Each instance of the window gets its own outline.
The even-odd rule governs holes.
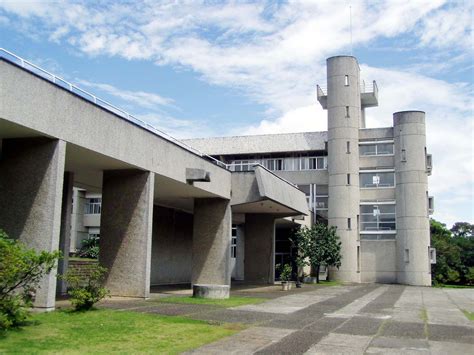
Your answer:
[[[254,169],[254,165],[258,163],[258,161],[254,160],[236,160],[231,162],[230,166],[230,170],[233,171],[253,171]]]
[[[350,174],[347,174],[347,185],[350,185]]]
[[[349,106],[346,106],[345,112],[346,110],[345,117],[348,118],[350,117]]]
[[[350,141],[347,141],[346,144],[346,151],[349,155],[350,151]]]
[[[349,76],[347,75],[345,75],[344,80],[344,84],[345,86],[349,86]]]
[[[101,212],[101,198],[89,198],[86,203],[85,206],[85,214],[100,214]]]
[[[405,249],[404,255],[404,259],[405,263],[409,263],[409,249]]]
[[[265,164],[267,168],[268,169],[272,171],[278,171],[285,170],[284,167],[284,159],[267,159]]]
[[[394,153],[394,144],[392,143],[371,143],[369,144],[361,143],[359,149],[361,157],[362,156],[384,155],[393,155]]]
[[[300,170],[323,170],[327,169],[327,157],[300,157],[300,167],[299,165]]]
[[[392,201],[392,203],[387,203],[371,204],[369,203],[360,205],[360,211],[361,217],[360,228],[361,232],[368,231],[366,232],[375,231],[396,231],[396,218],[395,205]]]
[[[347,221],[347,229],[350,230],[351,228],[351,218],[348,218]]]
[[[357,272],[360,272],[360,246],[357,246]]]
[[[406,162],[407,161],[406,156],[406,151],[407,150],[403,149],[401,151],[401,160],[402,162]]]
[[[380,172],[375,171],[371,172],[360,172],[360,188],[373,188],[394,187],[395,185],[395,173],[392,171],[388,172],[386,171]]]
[[[237,227],[236,225],[232,225],[231,242],[231,258],[236,258],[237,248]]]

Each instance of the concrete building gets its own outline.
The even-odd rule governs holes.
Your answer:
[[[337,227],[342,244],[342,267],[330,271],[338,279],[350,282],[374,282],[397,283],[431,286],[431,256],[433,251],[430,247],[429,216],[433,208],[433,198],[428,195],[427,177],[431,172],[431,155],[427,154],[425,132],[425,113],[418,111],[397,112],[393,116],[393,127],[369,129],[365,124],[365,109],[378,105],[378,89],[375,81],[368,85],[360,81],[360,70],[356,58],[347,56],[338,56],[327,59],[327,87],[317,86],[317,99],[328,114],[328,131],[303,133],[197,139],[185,141],[194,147],[228,164],[232,171],[250,171],[255,164],[262,164],[283,178],[296,184],[305,192],[314,221],[321,221]],[[280,234],[284,241],[289,236]]]
[[[80,188],[92,193],[101,192],[99,263],[108,268],[106,283],[112,295],[145,298],[149,296],[151,284],[186,282],[192,284],[197,293],[210,297],[228,297],[231,277],[232,224],[245,222],[245,257],[242,277],[249,282],[268,282],[274,279],[273,250],[275,220],[282,217],[305,215],[309,213],[304,192],[262,166],[248,172],[232,172],[225,164],[170,137],[114,106],[5,50],[0,51],[0,227],[12,237],[37,250],[61,250],[65,256],[57,269],[61,273],[67,269],[73,211],[73,195],[79,201]],[[35,300],[35,307],[46,309],[54,309],[56,292],[56,271],[43,278]],[[93,228],[84,224],[77,229]]]
[[[397,282],[416,285],[430,285],[430,247],[428,217],[432,201],[427,192],[427,175],[431,168],[431,157],[426,153],[424,113],[414,111],[394,113],[394,127],[366,129],[364,109],[378,104],[376,83],[361,90],[357,60],[352,57],[335,57],[328,59],[328,90],[318,86],[318,100],[328,112],[328,132],[203,139],[177,141],[124,111],[4,50],[0,51],[0,227],[13,237],[38,250],[62,250],[66,256],[57,269],[61,273],[67,269],[68,255],[80,246],[80,240],[89,235],[100,234],[99,262],[109,269],[106,284],[112,295],[148,298],[151,285],[191,283],[197,293],[210,297],[227,297],[232,278],[252,283],[272,283],[276,280],[275,264],[290,261],[292,252],[288,237],[292,228],[319,220],[337,226],[343,244],[343,264],[340,269],[331,271],[339,279],[352,282]],[[36,307],[50,309],[55,306],[56,274],[51,272],[43,281],[35,302]]]

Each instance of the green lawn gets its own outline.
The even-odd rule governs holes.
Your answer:
[[[342,285],[342,282],[340,281],[332,280],[330,281],[320,280],[318,284],[311,284],[309,285],[320,286],[338,286]]]
[[[172,317],[121,311],[100,309],[88,312],[79,313],[64,311],[58,311],[33,315],[30,324],[20,329],[0,333],[0,353],[21,353],[25,354],[40,353],[57,353],[66,354],[119,352],[124,353],[136,353],[141,352],[174,354],[188,350],[233,334],[242,329],[239,325],[220,325],[179,317]]]
[[[199,298],[195,298],[191,296],[171,296],[167,297],[159,298],[153,301],[165,303],[192,304],[213,305],[227,308],[250,304],[256,304],[261,303],[267,301],[267,299],[263,298],[248,297],[232,296],[227,299],[217,299]]]
[[[462,311],[464,314],[469,320],[474,322],[474,312],[470,312],[465,310],[462,310]]]

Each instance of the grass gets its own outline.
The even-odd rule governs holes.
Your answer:
[[[470,312],[465,310],[462,310],[462,311],[464,314],[469,320],[474,322],[474,312]]]
[[[118,352],[123,353],[160,353],[173,354],[196,348],[205,344],[233,334],[240,330],[234,325],[228,325],[210,324],[204,321],[193,320],[182,317],[173,317],[114,310],[94,310],[86,312],[57,311],[33,315],[30,324],[22,328],[0,333],[0,353],[22,353],[26,354],[37,353],[59,353],[63,354],[104,353]]]
[[[474,288],[474,285],[456,285],[442,284],[438,284],[433,287],[442,288],[451,288],[464,289],[468,288],[466,289]]]
[[[190,296],[172,296],[168,297],[162,297],[153,301],[165,303],[190,304],[211,305],[228,308],[251,304],[256,304],[261,303],[267,301],[267,299],[263,298],[232,296],[227,299],[219,299],[197,298]]]
[[[343,284],[339,281],[333,280],[328,281],[324,280],[320,280],[320,282],[318,283],[306,283],[305,285],[323,286],[338,286]]]

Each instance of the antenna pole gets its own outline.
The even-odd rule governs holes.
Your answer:
[[[351,57],[353,54],[353,48],[352,31],[352,14],[351,5],[349,6],[350,18],[350,51]]]

